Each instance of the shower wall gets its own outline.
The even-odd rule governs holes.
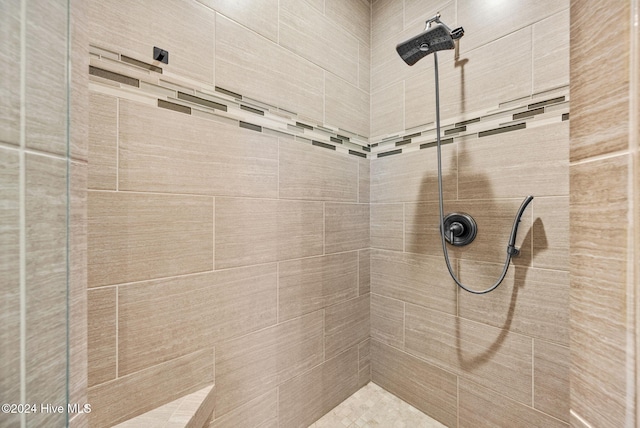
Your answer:
[[[378,0],[372,3],[371,124],[371,356],[372,380],[448,426],[567,426],[569,419],[569,95],[569,1],[409,1]],[[450,249],[454,269],[463,282],[476,289],[486,289],[499,276],[514,215],[526,195],[535,195],[520,224],[517,246],[521,249],[502,285],[492,293],[478,296],[459,291],[446,270],[439,238],[438,219],[433,60],[431,56],[409,68],[396,54],[394,45],[424,30],[424,20],[439,11],[449,27],[463,26],[466,33],[455,50],[439,53],[443,133],[444,212],[467,212],[478,222],[478,236],[470,246]]]
[[[640,216],[640,194],[638,109],[640,80],[638,18],[638,2],[599,2],[596,8],[591,2],[571,1],[571,87],[572,107],[570,160],[571,186],[570,214],[571,231],[571,424],[575,427],[600,426],[638,426],[638,421],[638,291],[640,287]],[[589,28],[616,28],[616,43],[612,45]]]
[[[91,56],[89,113],[90,117],[88,199],[88,370],[91,426],[110,426],[214,382],[217,400],[212,426],[306,426],[369,381],[369,163],[365,149],[369,128],[369,2],[358,0],[297,1],[280,0],[240,2],[223,0],[130,2],[103,0],[89,2]],[[153,46],[168,50],[168,65],[152,59]]]

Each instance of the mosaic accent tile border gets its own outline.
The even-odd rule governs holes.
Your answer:
[[[542,126],[561,121],[569,120],[569,86],[563,86],[552,90],[510,101],[500,104],[497,109],[483,111],[464,115],[472,119],[452,118],[443,120],[441,127],[441,144],[450,144],[463,139],[467,141],[503,133]],[[378,158],[412,152],[436,146],[436,131],[434,123],[428,123],[399,133],[370,139],[371,158]]]
[[[370,148],[368,138],[346,130],[325,124],[321,125],[296,113],[250,98],[229,90],[168,73],[162,67],[144,62],[131,57],[95,46],[90,46],[90,90],[149,104],[181,113],[229,123],[249,130],[297,140],[318,147],[363,158],[369,157]]]

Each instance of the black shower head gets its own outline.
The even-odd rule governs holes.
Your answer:
[[[444,24],[439,21],[439,14],[427,21],[427,28],[423,32],[412,38],[397,45],[396,48],[397,52],[406,63],[411,66],[427,55],[440,50],[452,49],[455,47],[454,40],[458,39],[464,35],[464,31],[462,27],[456,29],[452,31]]]

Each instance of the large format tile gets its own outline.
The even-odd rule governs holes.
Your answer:
[[[234,126],[191,116],[164,109],[121,100],[119,110],[119,190],[162,192],[232,196],[277,197],[278,157],[277,138]]]
[[[330,306],[325,309],[324,334],[325,358],[329,359],[354,346],[368,338],[370,331],[370,295],[366,294],[353,299]]]
[[[538,22],[533,25],[533,93],[539,92],[548,89],[569,84],[569,40],[570,32],[568,26],[570,19],[568,7],[544,20]]]
[[[216,269],[320,255],[323,251],[323,207],[321,202],[224,198],[216,198],[216,211],[215,215],[216,233],[215,237],[216,255]]]
[[[451,373],[443,370],[411,355],[376,341],[371,340],[372,381],[447,426],[456,426],[457,420],[457,377]]]
[[[571,368],[572,410],[591,424],[598,426],[624,426],[628,376],[626,367],[628,340],[627,322],[628,302],[627,282],[628,246],[628,181],[629,155],[617,156],[571,166],[570,224],[571,250],[570,264],[571,282]]]
[[[138,60],[157,64],[170,72],[210,83],[214,82],[214,54],[215,12],[194,1],[185,3],[179,0],[162,0],[151,5],[143,2],[131,2],[123,4],[116,0],[91,0],[89,8],[89,26],[90,44],[134,57]],[[153,61],[153,46],[159,47],[169,52],[169,65]]]
[[[428,148],[415,153],[396,155],[371,160],[371,203],[394,202],[438,201],[437,160],[435,148]],[[445,199],[456,199],[458,174],[456,144],[449,144],[442,147],[443,186]]]
[[[33,2],[22,5],[25,9],[25,43],[24,50],[25,82],[22,102],[24,107],[24,135],[27,148],[64,156],[67,152],[67,118],[69,110],[68,99],[67,57],[69,44],[68,33],[69,16],[68,5],[62,2]],[[21,61],[17,55],[9,61]],[[33,415],[35,420],[44,415]]]
[[[3,279],[0,283],[0,293],[3,297],[0,303],[0,399],[1,403],[11,403],[20,398],[20,337],[19,333],[21,313],[20,306],[20,233],[19,180],[20,172],[18,151],[0,148],[0,215],[0,275]],[[8,427],[20,427],[20,414],[3,414]]]
[[[88,285],[92,287],[213,270],[213,199],[208,197],[105,192],[91,191],[88,198]]]
[[[321,363],[323,359],[323,315],[321,310],[223,343],[216,347],[216,385],[218,396],[216,407],[216,416],[219,417],[247,402],[264,394],[273,388]]]
[[[90,425],[99,427],[110,426],[124,421],[179,398],[187,394],[201,389],[213,383],[213,348],[196,352],[108,382],[89,388],[88,395],[88,402],[92,404],[92,411],[90,415]]]
[[[571,84],[570,90],[572,115],[571,120],[571,161],[576,161],[594,156],[611,153],[628,148],[629,120],[630,115],[629,86],[630,48],[631,20],[621,18],[631,16],[630,2],[600,2],[596,4],[579,0],[570,10],[571,32],[570,54]],[[593,28],[601,28],[615,25],[618,43],[612,44],[604,37],[593,37]]]
[[[455,373],[461,377],[502,392],[515,400],[528,405],[532,405],[532,339],[509,331],[470,321],[454,316],[431,310],[407,303],[405,310],[405,348],[408,352],[444,369]]]
[[[369,249],[359,250],[358,271],[358,286],[360,295],[368,293],[370,291],[371,279],[371,257]]]
[[[222,340],[252,332],[276,323],[276,264],[239,268],[120,286],[118,297],[118,369],[120,376],[214,345]]]
[[[392,252],[388,251],[372,250],[371,257],[371,292],[383,296],[416,304],[455,315],[457,308],[456,285],[451,278],[442,257],[431,257],[414,254]],[[453,268],[457,270],[455,259]]]
[[[370,210],[369,204],[326,203],[324,208],[325,226],[325,252],[330,253],[347,251],[368,248],[370,240],[370,228],[369,224]]]
[[[385,344],[401,349],[404,347],[404,310],[405,302],[389,298],[372,293],[371,298],[370,320],[371,326],[371,338]]]
[[[569,197],[536,198],[532,204],[534,222],[532,232],[533,246],[532,265],[535,267],[562,270],[568,270],[569,266],[569,243],[570,239],[569,234]]]
[[[319,66],[315,65],[284,48],[250,31],[221,15],[216,16],[216,59],[215,63],[216,73],[216,85],[243,95],[272,104],[311,118],[321,123],[323,116],[323,96],[324,72]]]
[[[358,388],[358,353],[356,348],[351,348],[304,374],[286,382],[279,387],[279,426],[284,428],[295,427],[307,427],[355,392]]]
[[[466,52],[512,33],[519,29],[532,24],[569,7],[569,0],[547,0],[532,2],[525,0],[516,0],[505,3],[491,2],[478,2],[471,0],[459,0],[457,9],[458,15],[458,24],[464,27],[465,35],[460,44],[462,52]],[[493,25],[486,25],[489,21]]]
[[[323,148],[311,147],[296,141],[281,139],[279,157],[279,198],[354,202],[358,201],[360,184],[358,179],[359,161],[353,156],[347,156],[330,151]]]
[[[41,403],[64,403],[67,384],[67,281],[67,212],[69,202],[67,192],[67,160],[27,153],[25,161],[25,238],[26,262],[25,281],[25,349],[26,377],[25,381],[26,402]],[[64,415],[38,412],[27,416],[29,426],[56,426],[64,424]]]
[[[88,188],[93,189],[117,190],[118,164],[118,98],[95,93],[90,93],[89,98],[89,119],[88,152],[90,166],[88,170]]]
[[[226,428],[249,427],[274,428],[278,428],[278,393],[277,388],[273,388],[272,390],[223,415],[222,417],[215,418],[211,423],[210,428]]]
[[[241,3],[234,0],[196,0],[209,7],[223,15],[245,26],[271,40],[277,43],[278,35],[278,0],[259,0],[245,1]]]
[[[568,347],[558,345],[539,340],[534,340],[534,407],[565,422],[569,422],[570,398],[570,370],[571,360],[570,351]]]
[[[402,251],[404,250],[404,204],[371,204],[371,247],[375,248]]]
[[[367,2],[360,0],[326,0],[324,3],[325,15],[334,22],[355,36],[361,41],[369,45],[371,34],[371,26],[370,17],[371,7]]]
[[[390,134],[399,133],[405,130],[404,95],[403,97],[404,86],[404,82],[399,82],[391,86],[376,91],[371,93],[371,108],[370,113],[371,117],[370,134],[373,137]]]
[[[280,262],[278,270],[278,317],[279,321],[290,319],[331,305],[358,296],[358,252],[351,252],[342,254],[330,255]]]
[[[458,160],[458,198],[463,199],[523,198],[527,195],[542,196],[566,196],[569,192],[568,156],[569,150],[569,125],[566,121],[559,123],[464,141],[459,145]]]
[[[89,387],[117,378],[117,299],[117,287],[107,287],[105,288],[89,289],[87,293],[88,328],[87,335],[88,369],[88,383]]]
[[[557,428],[568,427],[568,425],[535,409],[512,400],[512,399],[469,381],[461,378],[459,388],[459,427],[467,427],[471,428],[482,427],[516,427],[531,428],[542,427]]]
[[[3,42],[0,48],[0,60],[2,64],[0,68],[0,81],[4,82],[0,88],[0,142],[19,145],[20,137],[20,105],[21,101],[20,88],[20,68],[21,64],[19,60],[21,45],[20,20],[21,4],[14,2],[3,2],[0,7],[0,26],[3,30],[2,37]]]
[[[358,382],[359,386],[363,386],[371,381],[371,368],[370,347],[371,341],[369,337],[368,339],[362,342],[358,346],[358,366],[359,378]]]
[[[353,132],[366,137],[369,137],[369,111],[370,99],[368,91],[363,91],[353,84],[331,74],[326,72],[325,79],[325,122],[333,126]]]
[[[474,295],[461,291],[459,295],[459,305],[458,314],[462,317],[533,337],[541,338],[568,346],[569,342],[569,275],[567,271],[559,271],[531,268],[516,265],[511,266],[505,279],[495,291],[482,295]],[[462,282],[477,290],[488,288],[498,279],[503,268],[503,265],[461,260],[459,278]]]
[[[358,198],[357,202],[362,203],[370,203],[370,180],[371,176],[370,159],[359,159],[358,164]]]
[[[358,85],[359,42],[355,37],[318,11],[306,3],[295,0],[279,0],[279,44],[291,51],[354,85]]]

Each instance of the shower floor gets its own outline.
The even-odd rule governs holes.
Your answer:
[[[390,428],[444,428],[444,425],[426,415],[412,406],[388,392],[372,382],[370,382],[308,428],[358,428],[367,427]]]

